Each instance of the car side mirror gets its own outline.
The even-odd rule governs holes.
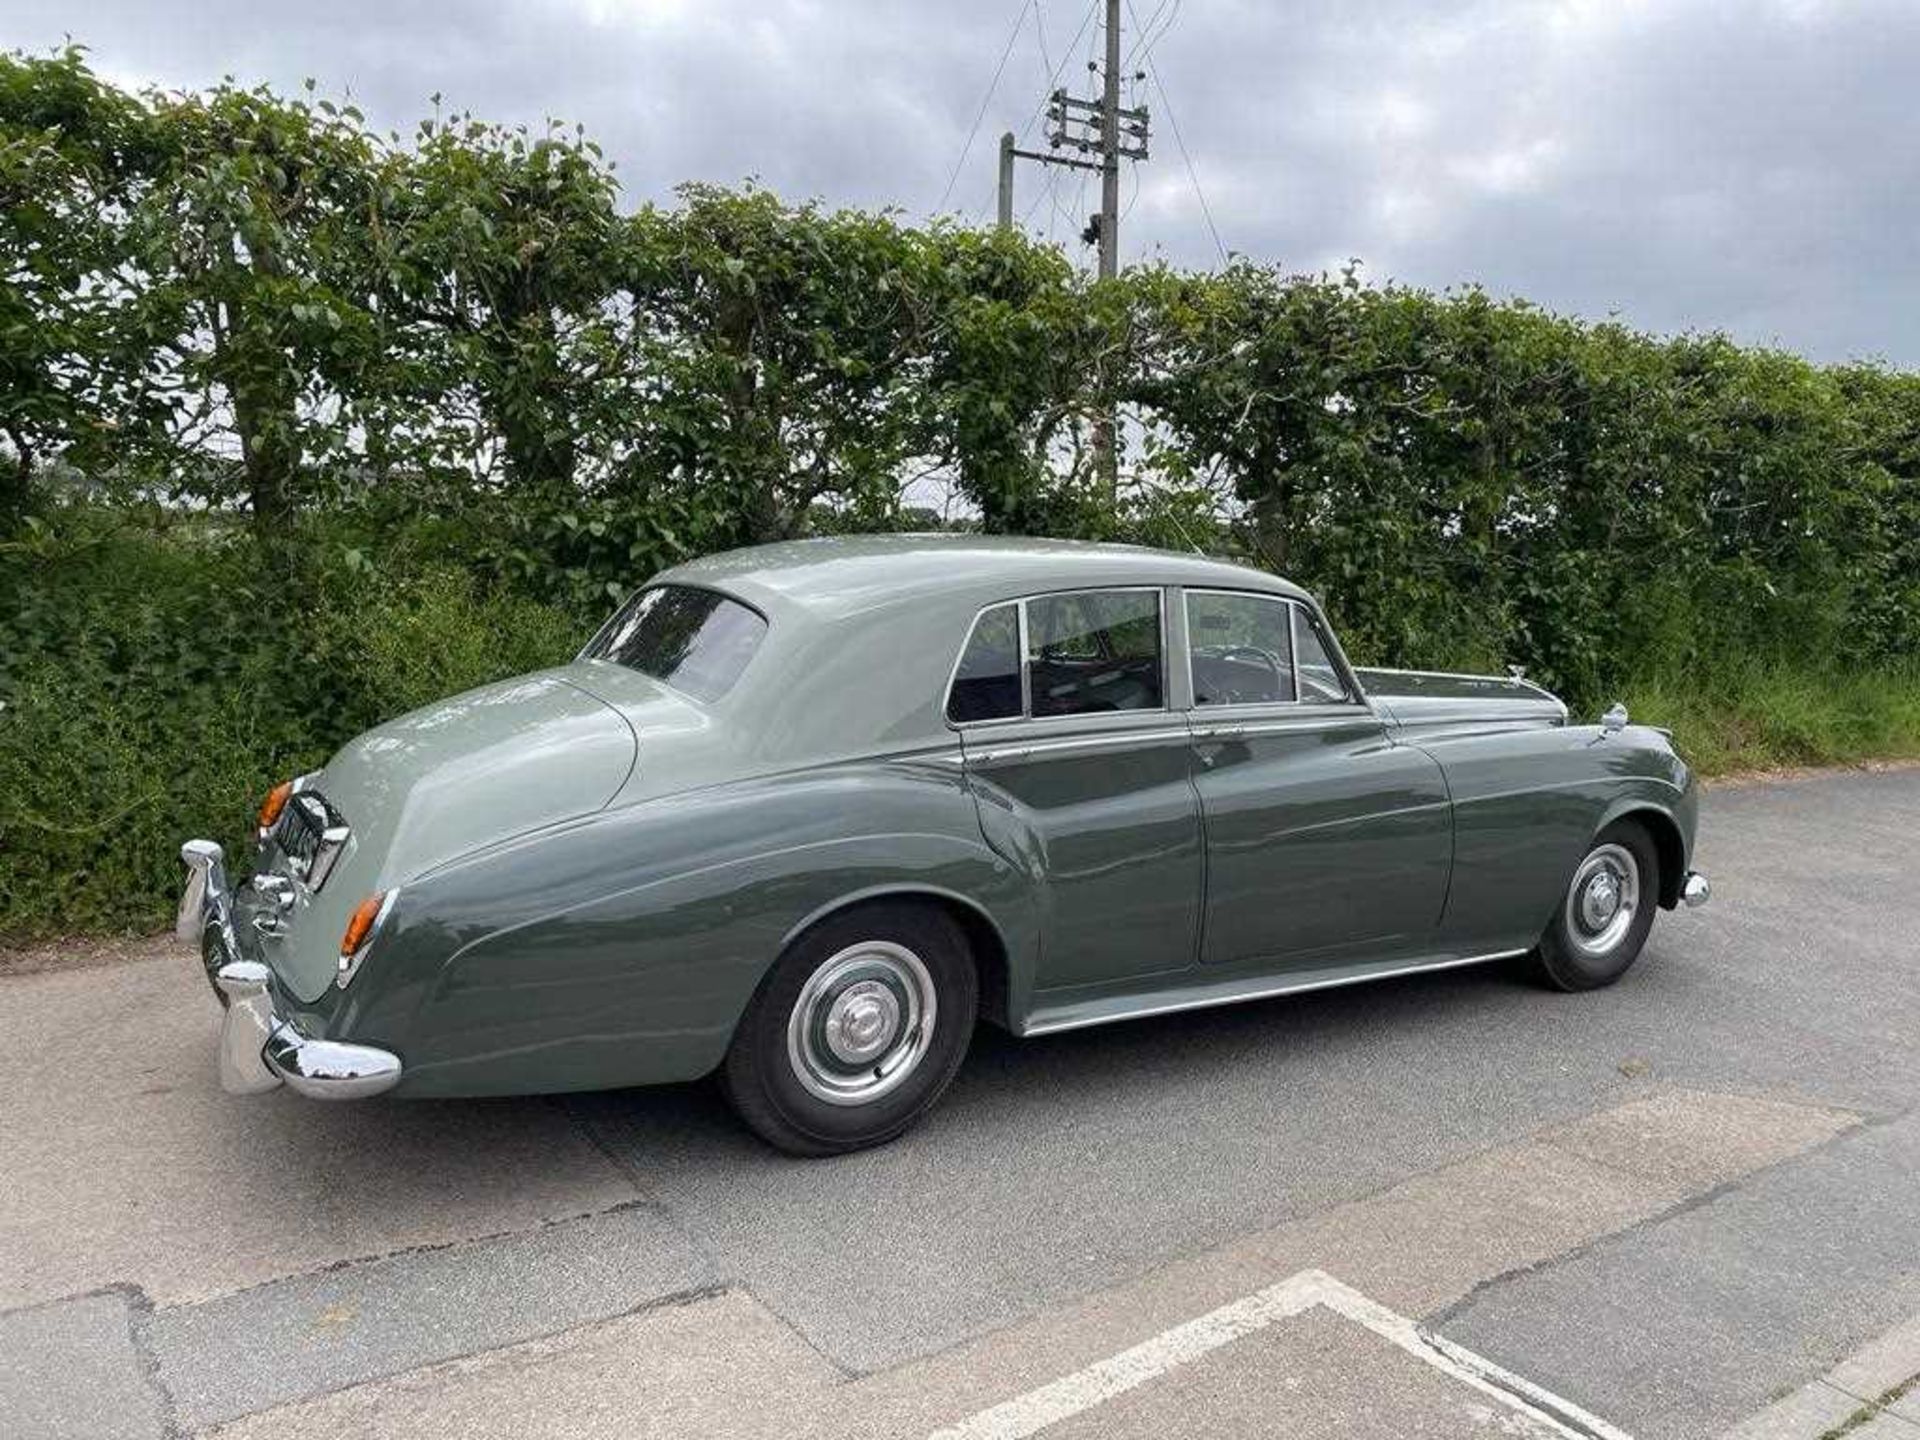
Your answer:
[[[1600,722],[1606,733],[1617,733],[1629,723],[1629,713],[1624,703],[1616,701],[1602,716]]]

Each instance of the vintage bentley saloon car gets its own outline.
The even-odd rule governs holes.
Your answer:
[[[254,877],[231,888],[217,844],[191,841],[179,923],[225,1002],[222,1078],[240,1093],[284,1084],[313,1097],[488,1095],[681,1082],[717,1071],[740,1116],[771,1143],[802,1154],[841,1151],[896,1137],[943,1092],[980,1017],[1022,1036],[1523,955],[1549,984],[1573,991],[1612,983],[1636,960],[1657,909],[1706,900],[1707,882],[1692,870],[1696,782],[1662,731],[1630,725],[1617,707],[1600,725],[1572,725],[1561,702],[1525,680],[1352,669],[1313,598],[1284,580],[1232,564],[1147,549],[963,536],[819,539],[721,554],[662,573],[626,602],[570,665],[483,687],[404,716],[351,741],[322,770],[279,786],[261,809]]]

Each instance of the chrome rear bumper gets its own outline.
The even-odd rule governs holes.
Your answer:
[[[221,847],[210,840],[191,840],[181,850],[189,873],[176,920],[176,933],[183,941],[199,944],[207,975],[226,1010],[219,1050],[219,1071],[223,1089],[236,1094],[260,1093],[284,1083],[300,1094],[319,1099],[354,1099],[376,1095],[393,1087],[401,1079],[402,1065],[396,1054],[375,1047],[310,1037],[274,1011],[269,968],[245,956],[241,947]]]

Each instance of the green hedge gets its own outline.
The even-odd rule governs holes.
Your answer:
[[[562,126],[535,135],[459,117],[425,123],[407,142],[372,133],[351,106],[226,85],[198,94],[125,93],[68,52],[0,60],[0,940],[156,922],[166,914],[183,834],[239,839],[257,792],[371,724],[435,695],[566,656],[617,594],[689,554],[807,533],[936,525],[910,481],[944,477],[964,523],[995,531],[1131,540],[1238,555],[1287,574],[1323,596],[1352,655],[1366,663],[1481,669],[1517,662],[1588,714],[1622,694],[1711,769],[1920,752],[1920,377],[1866,364],[1826,367],[1708,335],[1655,337],[1465,290],[1440,295],[1242,263],[1204,274],[1146,265],[1101,282],[1025,238],[703,187],[630,212],[593,141]],[[1101,466],[1100,420],[1119,411],[1119,464]]]
[[[88,931],[149,929],[163,921],[181,880],[178,843],[192,834],[217,838],[245,863],[250,819],[266,789],[282,778],[320,764],[345,738],[385,718],[483,681],[566,660],[582,641],[580,623],[564,611],[526,598],[487,593],[462,571],[433,563],[402,575],[374,574],[339,559],[346,551],[330,546],[297,591],[263,582],[253,545],[194,524],[142,525],[121,514],[76,511],[0,567],[0,697],[0,941]]]

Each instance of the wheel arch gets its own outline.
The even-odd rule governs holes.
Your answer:
[[[909,901],[922,903],[943,911],[958,924],[967,940],[979,976],[979,1015],[1005,1028],[1009,1025],[1010,949],[1001,926],[984,905],[973,898],[940,886],[904,881],[873,885],[836,898],[811,911],[782,937],[778,951],[783,952],[812,928],[850,909],[877,901]]]
[[[1660,869],[1659,907],[1670,910],[1679,904],[1686,871],[1686,845],[1679,823],[1671,813],[1655,805],[1644,803],[1627,803],[1608,812],[1595,835],[1622,821],[1636,822],[1648,833],[1654,846]]]

